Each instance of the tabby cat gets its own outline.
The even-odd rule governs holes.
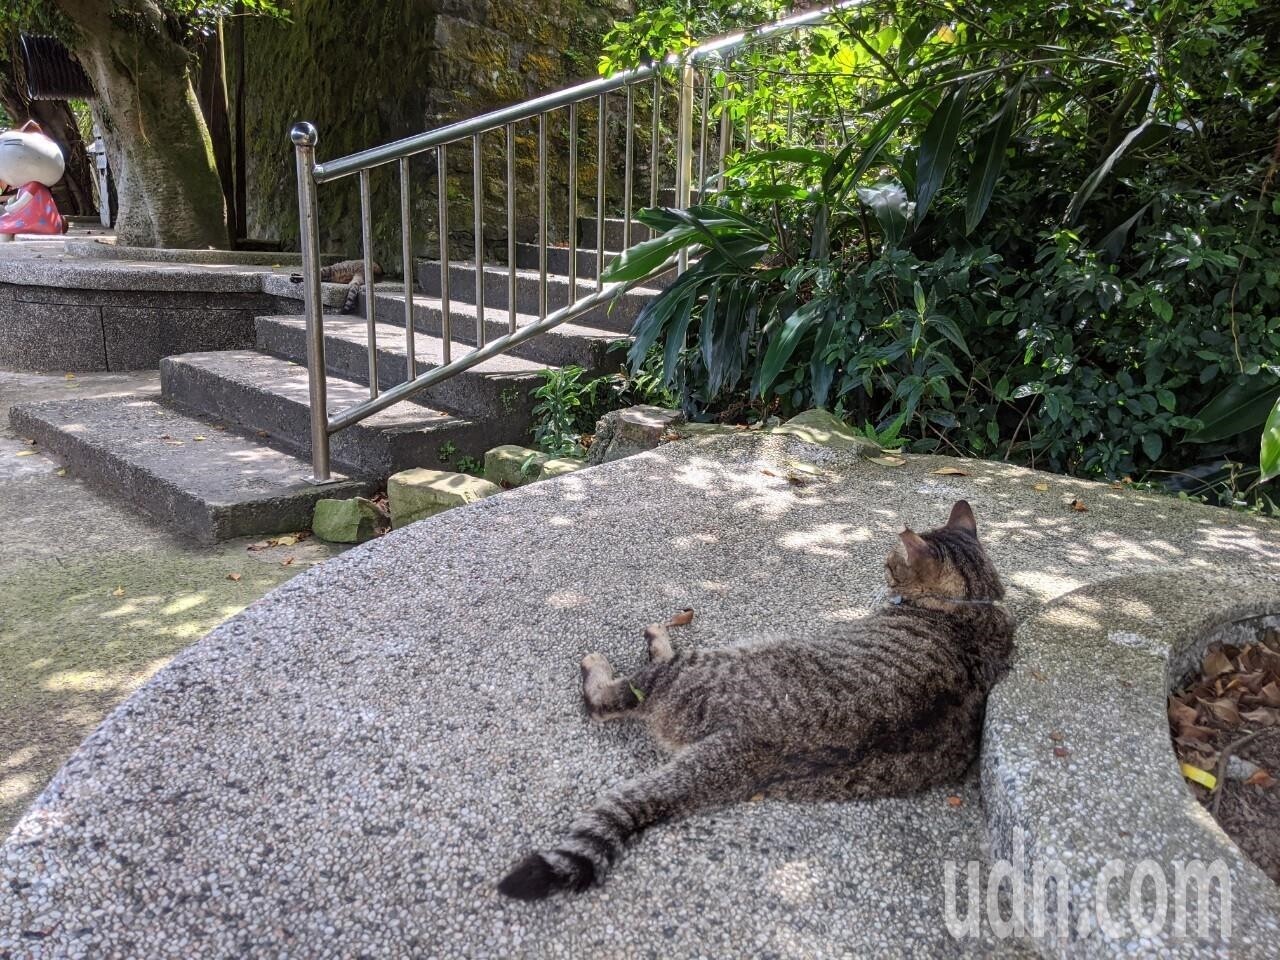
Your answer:
[[[573,822],[565,838],[549,849],[529,854],[499,882],[501,893],[530,901],[563,890],[579,891],[600,880],[627,840],[654,823],[705,807],[744,800],[758,794],[810,800],[879,797],[903,794],[961,778],[978,752],[986,695],[1007,669],[1013,648],[1014,620],[999,603],[1005,590],[979,539],[971,505],[957,501],[945,526],[921,535],[905,529],[886,561],[886,579],[895,603],[814,636],[701,651],[674,652],[666,626],[654,625],[645,630],[650,663],[628,677],[616,677],[605,656],[592,652],[580,664],[588,715],[597,719],[642,718],[658,742],[675,753],[663,767],[611,788]]]
[[[320,278],[321,282],[344,283],[348,285],[346,298],[339,312],[344,314],[351,313],[355,308],[365,282],[364,269],[364,261],[359,259],[336,262],[321,269]],[[383,270],[375,260],[371,264],[374,283],[382,278]],[[303,281],[303,275],[294,273],[290,278],[295,284]]]

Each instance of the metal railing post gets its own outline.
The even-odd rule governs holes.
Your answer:
[[[300,122],[291,129],[290,135],[295,147],[306,335],[312,465],[311,483],[325,483],[331,480],[324,336],[322,310],[316,188],[313,172],[318,134],[312,123]]]
[[[680,78],[677,139],[677,168],[675,206],[683,210],[690,205],[693,155],[693,65],[687,60],[680,66]],[[682,273],[688,268],[688,251],[682,248],[679,255],[678,271]]]

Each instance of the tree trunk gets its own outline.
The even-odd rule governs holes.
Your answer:
[[[98,98],[93,105],[96,119],[102,127],[119,198],[116,232],[119,242],[124,245],[195,248],[228,246],[226,210],[209,136],[191,82],[192,57],[173,34],[164,14],[154,0],[134,0],[125,10],[99,0],[55,0],[76,29],[70,45],[95,86]]]

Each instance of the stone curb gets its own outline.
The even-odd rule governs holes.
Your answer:
[[[1069,919],[1060,918],[1055,897],[1045,896],[1044,931],[1036,944],[1045,956],[1107,957],[1130,952],[1163,956],[1203,956],[1208,945],[1236,956],[1263,956],[1280,938],[1280,891],[1228,838],[1186,788],[1173,750],[1166,714],[1166,696],[1226,628],[1260,618],[1280,623],[1280,582],[1268,579],[1226,581],[1198,572],[1171,571],[1118,577],[1070,592],[1047,604],[1018,629],[1016,664],[989,699],[980,765],[982,791],[994,856],[1009,861],[1035,904],[1034,869],[1060,863],[1069,881]],[[1224,932],[1211,904],[1207,939],[1178,939],[1172,924],[1178,865],[1195,860],[1224,863],[1230,884],[1231,926]],[[1154,861],[1169,889],[1167,918],[1155,932],[1137,929],[1128,900],[1133,872],[1142,861]],[[1109,884],[1108,915],[1119,924],[1109,931],[1099,924],[1100,870],[1115,859],[1124,867]],[[1154,880],[1141,886],[1139,920],[1160,916]],[[1060,922],[1069,925],[1069,939],[1060,939]],[[1192,908],[1187,930],[1198,929]]]

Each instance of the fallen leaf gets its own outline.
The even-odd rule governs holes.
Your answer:
[[[1033,485],[1033,490],[1040,492],[1047,492],[1050,488],[1048,483],[1037,483]]]
[[[1177,740],[1191,746],[1198,746],[1197,741],[1204,742],[1210,740],[1216,732],[1212,729],[1194,724],[1188,724],[1179,727]]]
[[[1235,702],[1229,699],[1224,698],[1205,702],[1205,704],[1215,717],[1231,725],[1239,725],[1241,721],[1241,715]]]
[[[1258,693],[1259,699],[1266,705],[1270,707],[1280,707],[1280,683],[1273,681],[1262,688]]]
[[[1263,769],[1258,769],[1244,782],[1248,785],[1261,787],[1268,790],[1276,784],[1276,779],[1267,771]]]
[[[124,587],[118,587],[112,591],[112,595],[116,597],[124,596],[125,592]]]
[[[1184,762],[1180,764],[1180,770],[1185,778],[1201,785],[1212,791],[1217,787],[1217,779],[1212,773]]]
[[[672,617],[672,619],[668,622],[667,626],[682,626],[691,623],[693,619],[694,613],[693,608],[684,608]]]
[[[274,544],[280,546],[293,546],[298,542],[299,537],[295,535],[287,535],[275,539]]]
[[[1064,758],[1070,756],[1071,752],[1070,749],[1064,746],[1055,746],[1053,749],[1053,755],[1058,758]]]
[[[295,558],[293,556],[289,556],[281,561],[281,566],[288,566],[294,563]]]
[[[764,800],[766,796],[762,793],[756,793],[749,798],[748,802],[759,802]]]
[[[1054,730],[1049,732],[1049,739],[1055,742],[1060,742],[1065,739],[1065,735],[1060,730]]]
[[[69,372],[65,374],[64,380],[72,380],[76,379],[76,375]]]
[[[255,435],[259,438],[268,438],[270,435],[268,431],[264,430],[256,430]]]
[[[16,452],[15,457],[25,457],[34,455],[34,451],[28,450],[23,450]]]
[[[953,808],[960,808],[963,804],[963,799],[957,795],[951,795],[946,798],[947,805]]]
[[[192,438],[193,441],[201,442],[206,441],[206,437],[202,435],[197,435]]]
[[[1189,705],[1175,698],[1170,698],[1168,708],[1168,714],[1171,722],[1178,725],[1194,724],[1198,717],[1198,712],[1195,707]]]
[[[1033,668],[1030,672],[1034,680],[1041,682],[1046,682],[1048,678],[1043,672]]]
[[[947,466],[930,472],[934,475],[953,476],[970,476],[967,472],[958,468]]]
[[[226,578],[231,581],[236,582],[240,581],[243,576],[239,573],[234,572],[228,574]]]
[[[886,466],[894,467],[904,465],[907,461],[903,458],[891,455],[869,458],[871,462]]]
[[[1207,677],[1212,678],[1224,673],[1231,672],[1233,668],[1231,661],[1221,649],[1213,649],[1206,655],[1202,663],[1202,671]]]
[[[1076,512],[1087,512],[1088,508],[1084,502],[1078,499],[1073,499],[1070,504],[1071,509]]]
[[[60,468],[55,471],[55,475],[61,477],[65,477],[67,474],[67,470],[64,466],[64,468]]]
[[[1280,724],[1280,712],[1274,709],[1264,708],[1259,708],[1241,712],[1242,719],[1252,724],[1259,724],[1263,726],[1271,726]]]

